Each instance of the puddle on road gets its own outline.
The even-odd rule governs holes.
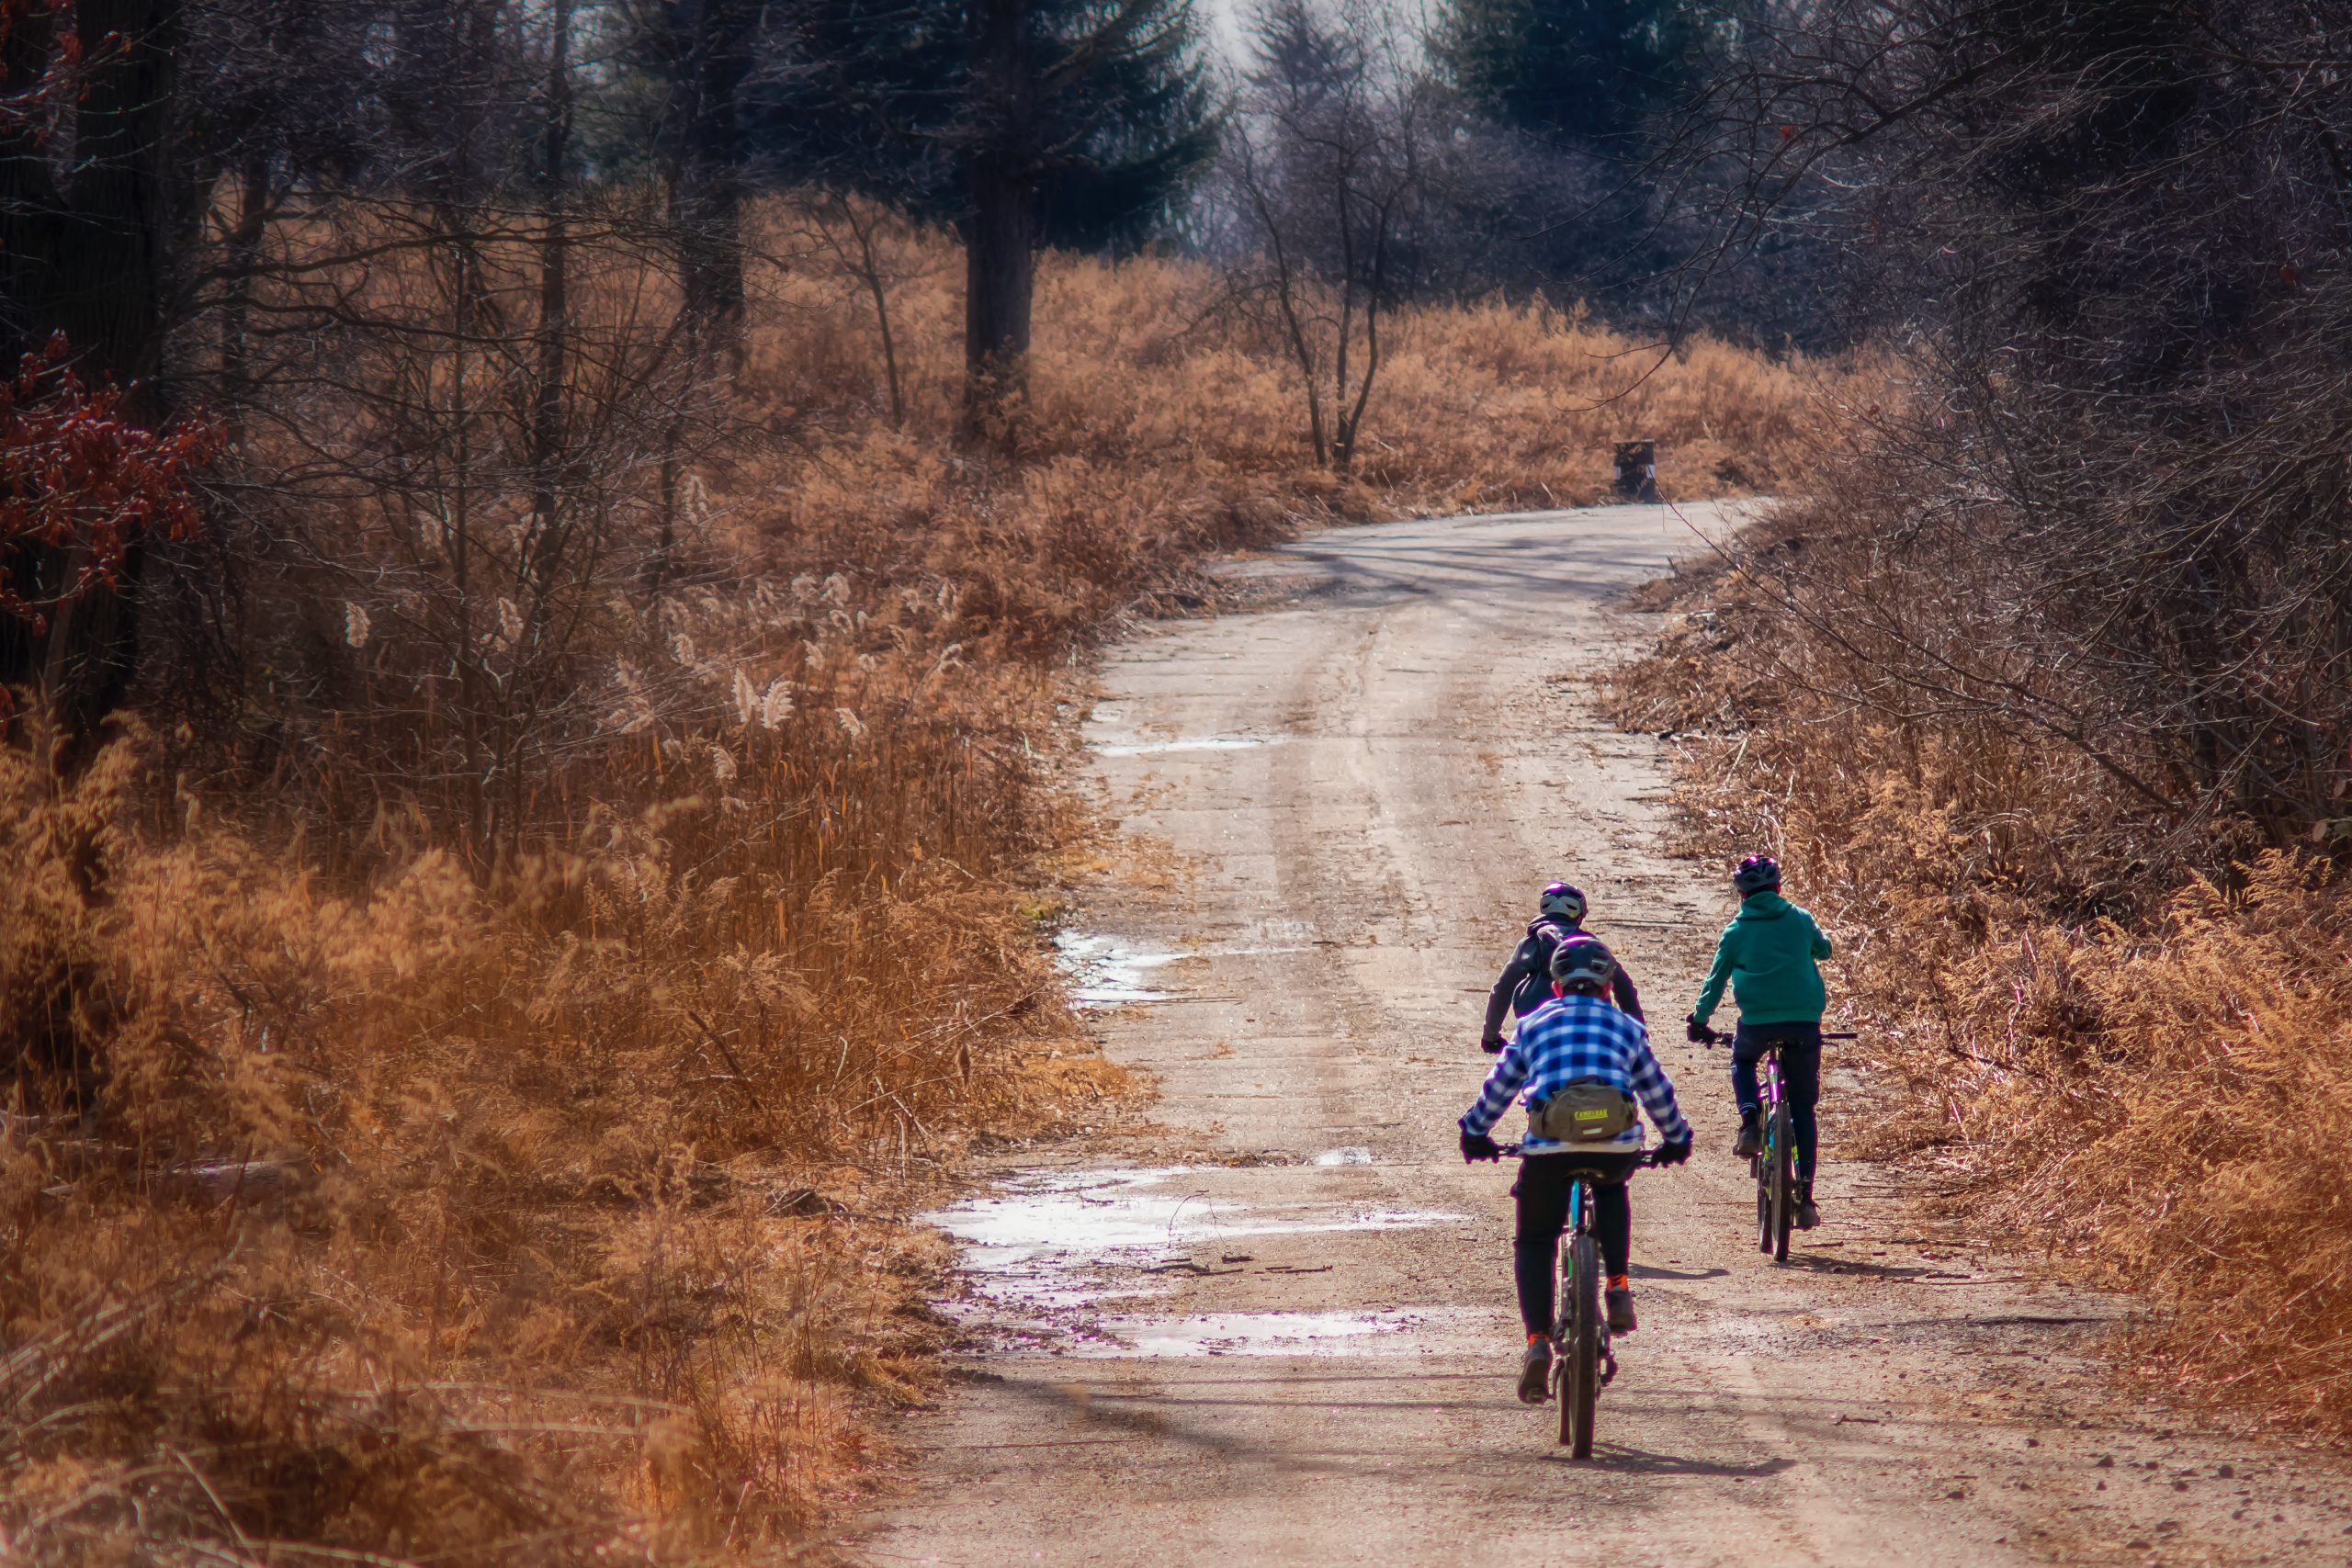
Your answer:
[[[1181,1182],[1182,1177],[1215,1173],[1216,1168],[1170,1167],[1034,1174],[1019,1177],[1000,1192],[973,1198],[924,1217],[967,1244],[966,1267],[984,1275],[1035,1261],[1096,1259],[1121,1253],[1129,1268],[1149,1261],[1139,1254],[1176,1256],[1214,1244],[1253,1235],[1374,1231],[1453,1223],[1462,1216],[1441,1211],[1367,1208],[1338,1209],[1321,1203],[1288,1203],[1265,1208],[1213,1197]]]
[[[1209,1354],[1209,1341],[1229,1339],[1252,1345],[1342,1337],[1317,1314],[1212,1314],[1200,1320],[1101,1313],[1102,1305],[1167,1293],[1167,1278],[1216,1267],[1242,1238],[1281,1235],[1359,1233],[1454,1223],[1462,1216],[1443,1212],[1294,1202],[1262,1206],[1211,1197],[1186,1178],[1213,1174],[1197,1168],[1170,1167],[1029,1173],[1014,1178],[1006,1188],[922,1216],[963,1243],[967,1297],[941,1304],[944,1311],[986,1334],[1000,1349],[1037,1348],[1097,1355]],[[1377,1325],[1389,1314],[1331,1314],[1332,1320]],[[1241,1349],[1233,1353],[1293,1354],[1300,1349]],[[1150,1345],[1196,1344],[1195,1349],[1145,1348]]]
[[[1176,994],[1152,986],[1146,980],[1150,972],[1186,958],[1234,958],[1293,954],[1317,951],[1313,943],[1271,943],[1206,946],[1189,953],[1158,948],[1114,935],[1064,930],[1054,937],[1057,961],[1069,983],[1071,1004],[1081,1010],[1170,1001]]]
[[[1114,936],[1065,931],[1054,936],[1057,963],[1069,979],[1072,1006],[1084,1010],[1166,1001],[1173,995],[1146,984],[1146,974],[1189,955],[1184,953],[1151,948]]]
[[[1287,737],[1197,737],[1149,741],[1112,741],[1097,743],[1091,749],[1097,756],[1104,758],[1128,758],[1196,752],[1248,750],[1281,744]]]

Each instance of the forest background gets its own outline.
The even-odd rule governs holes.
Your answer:
[[[1126,615],[1214,607],[1200,559],[1350,518],[1597,501],[1615,440],[1657,439],[1668,494],[1786,497],[1714,570],[1675,585],[1676,632],[1617,694],[1629,722],[1684,733],[1698,846],[1777,842],[1865,942],[1850,975],[1916,1109],[1902,1142],[2009,1205],[2086,1269],[2247,1305],[2228,1344],[2172,1338],[2152,1365],[2265,1417],[2344,1425],[2346,1282],[2342,908],[2327,859],[2347,782],[2343,676],[2342,102],[2326,7],[1458,0],[1433,16],[1286,0],[1210,23],[1172,0],[0,0],[0,1031],[14,1057],[0,1167],[0,1529],[26,1560],[724,1561],[787,1548],[866,1484],[877,1411],[921,1392],[941,1329],[922,1303],[936,1243],[907,1219],[974,1145],[1096,1125],[1124,1091],[1072,1024],[1049,959],[1054,884],[1088,831],[1057,779],[1088,649]]]

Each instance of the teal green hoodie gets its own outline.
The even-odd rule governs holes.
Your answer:
[[[1819,1022],[1826,1005],[1826,990],[1815,961],[1831,956],[1832,945],[1806,909],[1769,890],[1749,896],[1724,931],[1693,1013],[1699,1023],[1707,1022],[1729,981],[1743,1024]]]

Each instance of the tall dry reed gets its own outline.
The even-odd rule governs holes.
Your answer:
[[[886,225],[880,253],[904,417],[894,417],[872,288],[778,205],[720,439],[693,450],[653,609],[638,577],[581,575],[542,603],[574,631],[561,660],[525,666],[520,610],[459,602],[397,504],[351,490],[309,492],[300,551],[255,558],[242,591],[266,600],[263,639],[242,650],[250,716],[225,737],[165,670],[148,685],[147,715],[70,785],[0,750],[0,1029],[22,1044],[0,1148],[8,1269],[0,1278],[0,1530],[24,1561],[731,1562],[797,1539],[864,1484],[878,1452],[867,1415],[918,1390],[939,1329],[921,1303],[937,1243],[907,1218],[973,1140],[1099,1122],[1122,1091],[1117,1074],[1083,1050],[1046,954],[1052,858],[1077,823],[1056,782],[1072,664],[1105,626],[1207,554],[1340,515],[1595,499],[1616,436],[1660,438],[1669,487],[1770,482],[1802,418],[1801,373],[1701,344],[1662,363],[1572,313],[1498,304],[1409,313],[1374,409],[1367,464],[1346,481],[1312,470],[1283,356],[1222,314],[1214,274],[1175,259],[1049,262],[1029,402],[989,446],[957,443],[955,254],[936,234]],[[459,660],[504,707],[503,847],[482,855],[442,671]],[[582,290],[583,312],[629,294],[608,275]],[[604,520],[651,503],[619,489],[594,499]]]
[[[2352,1144],[2340,1135],[2352,1105],[2352,905],[2333,859],[2314,849],[2264,848],[2248,824],[2214,815],[2186,821],[2154,807],[2128,781],[2134,752],[2100,755],[1973,691],[1934,698],[1889,673],[1899,650],[1954,649],[1949,670],[1984,659],[2007,635],[1970,617],[1999,596],[1975,579],[2004,570],[1997,554],[1915,570],[1860,472],[1849,484],[1766,515],[1727,554],[1653,592],[1670,618],[1657,649],[1618,678],[1612,698],[1625,725],[1679,737],[1686,848],[1720,863],[1754,848],[1781,852],[1792,892],[1816,908],[1842,943],[1831,987],[1889,1091],[1865,1106],[1829,1107],[1828,1127],[1849,1150],[1925,1161],[1979,1227],[2150,1297],[2161,1309],[2127,1361],[2158,1391],[2340,1436],[2352,1429]],[[1848,615],[1821,614],[1825,598],[1869,607]]]

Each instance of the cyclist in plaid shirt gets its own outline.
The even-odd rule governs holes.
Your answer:
[[[1490,1131],[1523,1089],[1530,1102],[1546,1101],[1573,1081],[1594,1081],[1623,1090],[1637,1100],[1665,1139],[1656,1163],[1679,1165],[1690,1156],[1692,1133],[1677,1106],[1672,1085],[1651,1050],[1645,1024],[1619,1010],[1607,998],[1616,963],[1601,943],[1588,938],[1560,944],[1550,964],[1555,998],[1527,1016],[1491,1070],[1477,1100],[1461,1119],[1461,1149],[1465,1161],[1501,1157]],[[1630,1332],[1636,1326],[1630,1287],[1631,1207],[1625,1182],[1641,1158],[1643,1134],[1638,1121],[1611,1142],[1576,1147],[1530,1135],[1521,1147],[1524,1161],[1511,1190],[1518,1201],[1513,1258],[1519,1300],[1528,1340],[1519,1389],[1521,1400],[1539,1404],[1547,1395],[1555,1288],[1554,1262],[1575,1174],[1589,1170],[1595,1177],[1593,1226],[1608,1272],[1606,1300],[1611,1332]]]

